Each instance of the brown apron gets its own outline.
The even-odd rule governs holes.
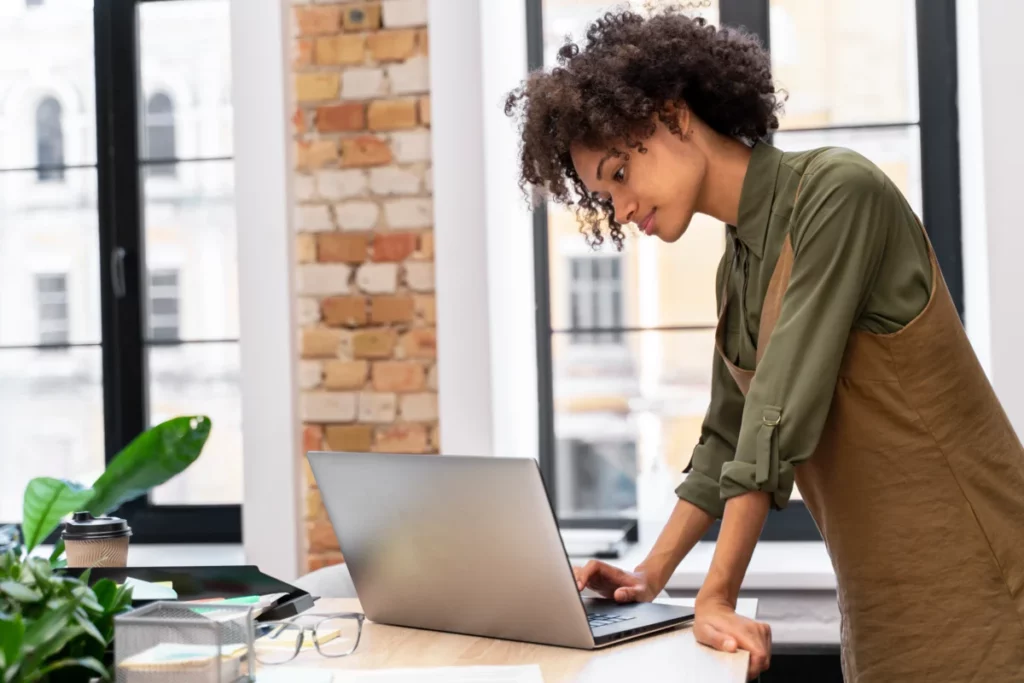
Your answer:
[[[929,243],[933,287],[926,308],[902,330],[888,336],[851,330],[826,423],[814,455],[795,469],[796,484],[825,541],[837,578],[844,676],[847,683],[965,681],[992,683],[1024,682],[1024,450],[972,350]],[[779,315],[795,256],[788,236],[765,295],[755,356],[759,362]],[[715,344],[745,396],[755,373],[733,365],[723,351],[726,300],[724,296]],[[802,428],[797,424],[765,418],[767,427],[779,430]]]

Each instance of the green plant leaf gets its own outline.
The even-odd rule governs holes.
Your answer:
[[[43,595],[38,591],[28,587],[21,583],[9,580],[0,582],[0,592],[5,593],[12,598],[21,602],[28,603],[38,602],[43,599]]]
[[[65,550],[65,545],[64,541],[61,537],[55,544],[50,556],[49,561],[52,568],[60,568],[66,565],[66,561],[61,557]]]
[[[117,585],[111,579],[102,579],[92,586],[93,591],[99,604],[103,606],[105,613],[109,613],[114,604],[117,593]]]
[[[62,604],[47,611],[37,620],[26,627],[24,642],[29,647],[34,649],[40,647],[46,642],[51,640],[59,634],[61,630],[67,627],[67,623],[70,616],[79,605],[76,599],[68,599]]]
[[[45,539],[58,525],[63,517],[72,512],[87,509],[94,496],[93,490],[72,482],[46,477],[38,477],[31,480],[26,487],[24,496],[22,525],[25,550],[29,552]]]
[[[115,595],[114,602],[111,609],[114,614],[118,614],[126,610],[131,606],[132,598],[132,587],[125,585],[119,586]]]
[[[49,580],[52,575],[52,569],[48,561],[41,558],[29,558],[26,563],[37,585],[45,585],[49,583]]]
[[[99,675],[105,680],[109,678],[109,673],[102,663],[91,657],[83,658],[68,658],[54,661],[25,679],[25,683],[29,683],[36,681],[46,680],[46,676],[55,671],[62,668],[79,667],[88,669]]]
[[[25,630],[21,615],[16,613],[11,620],[0,620],[0,654],[2,654],[4,661],[12,665],[18,661]]]
[[[104,611],[103,606],[97,601],[93,592],[86,584],[73,589],[72,593],[78,600],[81,606],[90,611],[101,613]]]
[[[171,419],[157,425],[142,433],[126,446],[108,465],[105,471],[93,485],[95,496],[87,508],[95,515],[103,515],[113,511],[124,503],[146,494],[149,490],[166,482],[186,469],[199,457],[211,430],[211,420],[205,416],[185,416]]]
[[[100,643],[105,645],[107,641],[87,615],[83,615],[76,611],[73,616],[75,620],[84,632]]]

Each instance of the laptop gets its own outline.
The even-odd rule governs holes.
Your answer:
[[[612,600],[581,597],[535,459],[326,452],[309,452],[307,456],[366,616],[376,623],[582,649],[597,649],[692,621],[693,609],[653,603],[619,604]]]

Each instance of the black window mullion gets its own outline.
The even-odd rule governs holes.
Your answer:
[[[134,0],[106,0],[94,6],[95,27],[98,185],[99,201],[102,344],[106,457],[108,463],[125,445],[147,428],[146,367],[142,330],[142,274],[145,264],[142,230],[142,195],[139,174],[138,124],[139,60],[136,5]]]
[[[963,283],[958,115],[957,92],[958,88],[956,26],[956,0],[916,0],[916,20],[918,55],[922,200],[924,222],[953,301],[962,318],[965,311]]]
[[[533,215],[535,314],[538,397],[539,464],[553,511],[558,514],[556,471],[556,446],[554,420],[552,340],[548,235],[548,220],[546,206],[541,202],[535,209]],[[527,66],[530,71],[542,68],[544,60],[543,39],[543,0],[526,0]]]

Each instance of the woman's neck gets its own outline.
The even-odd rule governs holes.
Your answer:
[[[736,225],[738,221],[740,201],[744,181],[752,153],[750,147],[735,139],[708,130],[708,135],[702,136],[708,165],[701,192],[697,204],[697,210],[730,225]]]

